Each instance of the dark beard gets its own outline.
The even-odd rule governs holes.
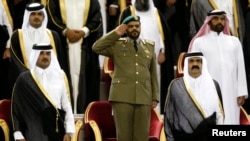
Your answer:
[[[221,24],[219,24],[215,26],[214,29],[216,32],[222,32],[224,28],[225,27]]]
[[[221,24],[213,25],[210,21],[209,24],[211,30],[216,32],[219,33],[223,31],[224,30],[224,26]]]
[[[136,0],[135,2],[135,6],[136,10],[141,11],[148,11],[150,7],[149,2],[149,0]]]

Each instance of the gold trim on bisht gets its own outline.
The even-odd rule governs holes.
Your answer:
[[[14,28],[14,25],[12,17],[10,13],[10,11],[6,0],[2,0],[3,6],[5,10],[10,24],[12,29]]]
[[[120,7],[120,12],[121,14],[123,10],[127,7],[126,0],[118,0],[118,3]]]

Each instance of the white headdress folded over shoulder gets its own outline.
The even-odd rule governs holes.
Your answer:
[[[46,29],[47,27],[48,19],[46,11],[44,5],[40,3],[36,2],[37,3],[31,3],[26,5],[25,12],[24,11],[23,21],[22,28],[23,30],[28,28],[30,26],[29,21],[30,14],[33,12],[43,11],[44,15],[44,19],[41,27],[40,28]]]
[[[228,18],[225,11],[216,9],[216,10],[209,11],[207,14],[207,16],[203,24],[200,28],[198,32],[196,34],[192,39],[190,42],[188,50],[188,52],[190,52],[192,47],[193,42],[195,39],[208,33],[211,31],[210,27],[208,23],[210,22],[213,17],[220,15],[225,15],[225,23],[223,31],[224,34],[230,35],[229,19]]]
[[[218,105],[218,96],[216,88],[212,78],[208,71],[207,67],[207,63],[206,60],[201,52],[191,52],[193,53],[188,53],[185,55],[184,64],[184,76],[183,76],[185,81],[191,90],[192,93],[195,97],[208,116],[212,114],[215,110]],[[194,78],[191,76],[190,75],[188,71],[188,59],[194,57],[200,57],[202,60],[202,69],[201,74],[198,78]]]
[[[40,43],[42,44],[37,44],[33,45],[33,46],[29,59],[29,67],[30,69],[34,69],[36,66],[37,60],[39,56],[41,51],[50,51],[51,53],[51,62],[48,68],[49,69],[57,70],[61,70],[61,68],[57,59],[57,58],[52,49],[52,46],[49,44],[44,44]]]

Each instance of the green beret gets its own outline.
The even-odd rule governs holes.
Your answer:
[[[122,24],[127,24],[132,21],[140,21],[140,17],[136,15],[132,15],[127,17],[122,21]]]

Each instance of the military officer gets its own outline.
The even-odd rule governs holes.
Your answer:
[[[155,108],[159,101],[158,84],[156,70],[156,57],[154,51],[154,42],[149,40],[141,39],[139,37],[141,29],[140,17],[135,15],[133,16],[129,16],[123,20],[122,24],[118,26],[114,29],[95,42],[92,48],[96,53],[109,57],[113,60],[114,66],[114,72],[111,84],[110,92],[109,96],[109,100],[112,104],[113,111],[116,127],[117,137],[119,141],[131,141],[133,140],[148,141],[149,130],[150,120],[150,114],[151,108]],[[124,34],[128,35],[125,37],[121,38]]]

